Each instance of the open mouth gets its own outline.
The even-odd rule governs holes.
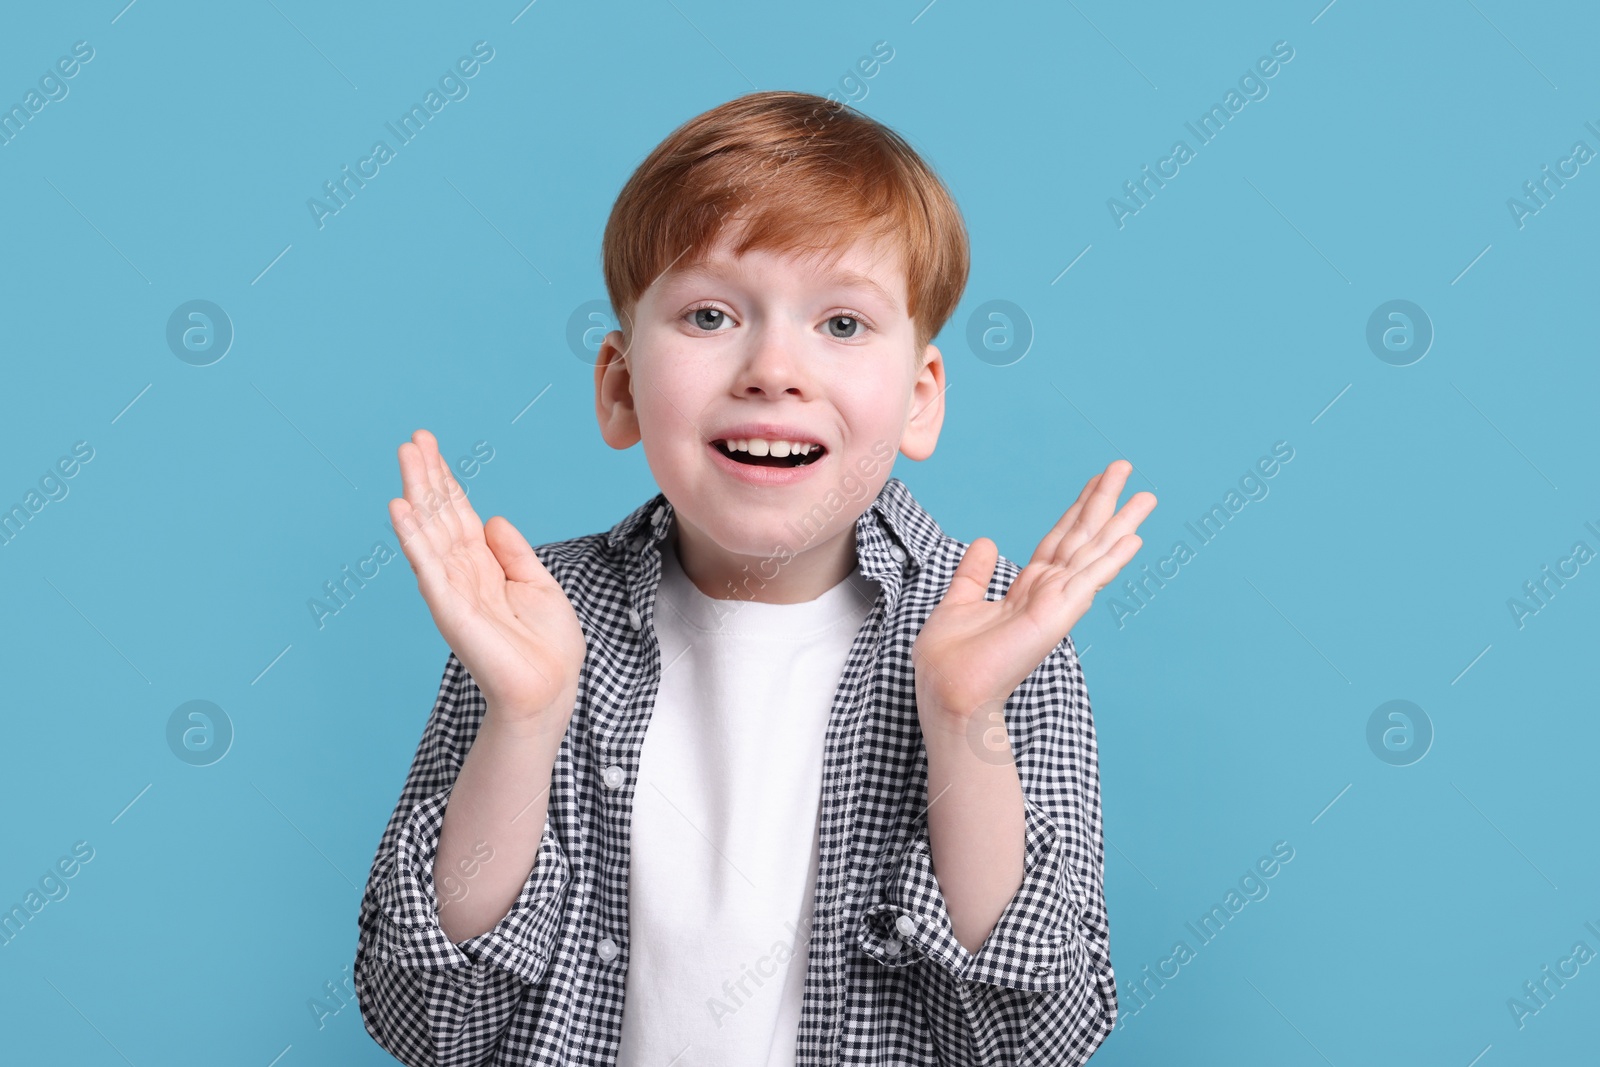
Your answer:
[[[803,455],[791,452],[788,456],[780,457],[769,455],[753,455],[747,451],[729,448],[725,440],[714,440],[710,445],[723,455],[733,460],[747,465],[781,467],[797,467],[809,465],[818,461],[825,455],[826,449],[821,445],[813,444],[807,453]]]

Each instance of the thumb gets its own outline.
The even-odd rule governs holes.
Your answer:
[[[991,538],[979,537],[969,544],[954,574],[944,600],[948,602],[959,604],[984,600],[998,560],[998,546]]]
[[[498,515],[491,517],[485,528],[485,539],[509,581],[522,582],[531,582],[547,574],[532,548],[517,528],[503,516]]]

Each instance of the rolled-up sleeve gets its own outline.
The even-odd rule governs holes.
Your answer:
[[[856,938],[863,951],[885,967],[908,969],[945,1062],[963,1065],[1035,1064],[1074,1067],[1087,1061],[1115,1025],[1117,1006],[1102,882],[1103,858],[1096,741],[1082,674],[1069,637],[1018,687],[1003,711],[1023,790],[1026,825],[1023,881],[976,954],[958,942],[932,864],[925,814],[918,817],[908,842],[880,873],[878,896],[861,915]]]
[[[571,873],[565,853],[547,817],[534,865],[512,908],[494,928],[461,942],[452,942],[440,925],[432,870],[450,789],[482,720],[485,702],[454,653],[448,659],[439,693],[396,808],[379,845],[361,905],[354,979],[365,1027],[374,1040],[409,1067],[465,1067],[488,1062],[527,989],[543,978],[560,927]]]

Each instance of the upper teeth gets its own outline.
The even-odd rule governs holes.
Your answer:
[[[754,456],[770,455],[781,458],[791,454],[808,455],[812,447],[819,447],[806,442],[793,442],[784,440],[753,439],[733,439],[724,441],[724,446],[730,451],[745,451]]]

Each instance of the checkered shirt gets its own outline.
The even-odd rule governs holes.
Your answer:
[[[1002,715],[1025,797],[1025,873],[1020,887],[977,954],[957,942],[931,862],[927,821],[927,760],[915,702],[912,643],[942,597],[968,544],[946,535],[900,479],[891,477],[855,525],[859,566],[881,591],[851,646],[831,707],[823,757],[818,869],[795,1061],[798,1067],[908,1065],[1077,1067],[1089,1058],[1113,1028],[1118,1013],[1102,881],[1103,850],[1096,737],[1082,670],[1070,635],[1011,694]],[[439,927],[432,867],[449,793],[485,714],[485,698],[453,651],[393,815],[380,840],[360,908],[354,978],[365,1027],[376,1041],[406,1065],[610,1065],[619,1053],[629,960],[630,824],[641,751],[662,671],[653,613],[672,505],[659,493],[606,532],[535,546],[538,557],[571,599],[589,645],[575,707],[553,769],[546,824],[531,874],[505,918],[488,931],[456,944]],[[1002,598],[1021,568],[1001,555],[986,596]],[[836,493],[818,507],[837,512],[849,503]],[[640,892],[673,892],[672,886],[640,886]]]

